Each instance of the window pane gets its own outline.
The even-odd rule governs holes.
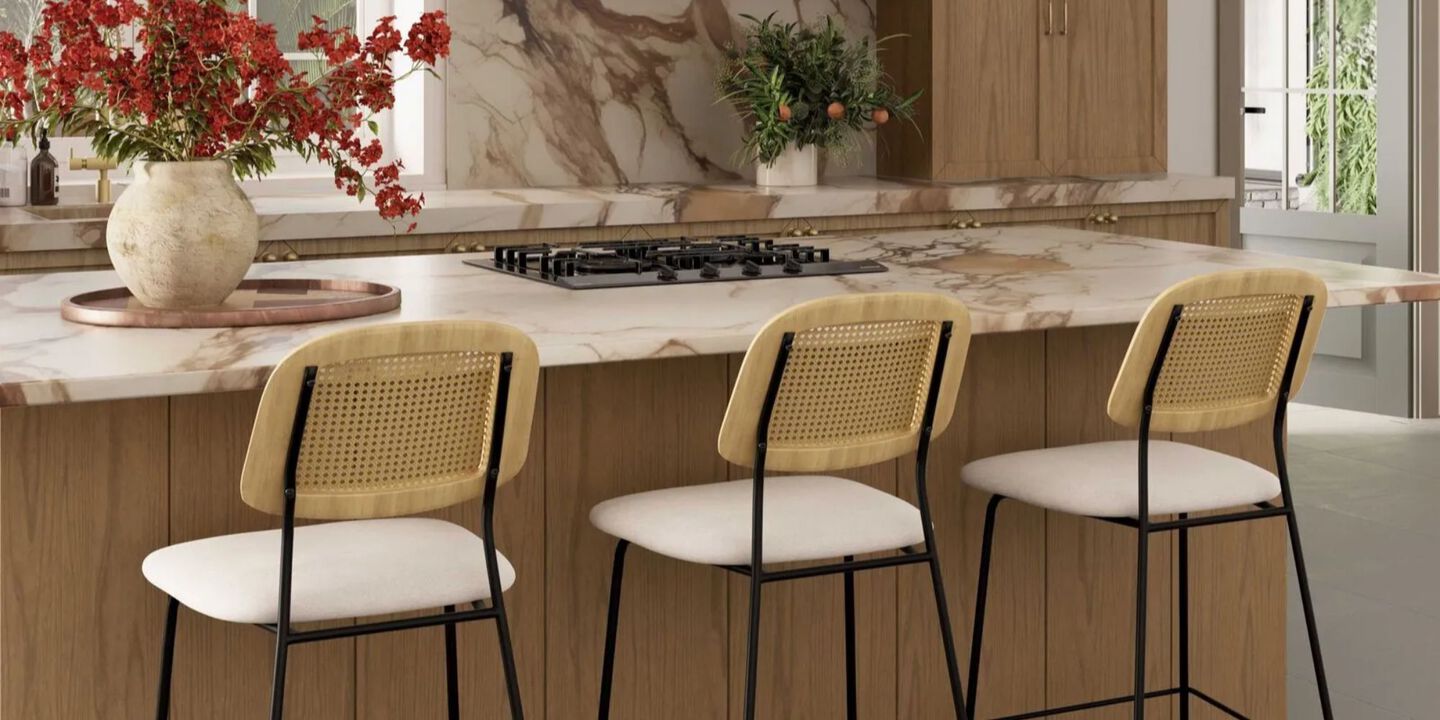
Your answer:
[[[1277,92],[1246,92],[1245,141],[1245,204],[1250,207],[1270,209],[1286,209],[1287,192],[1285,157],[1284,109],[1285,95]]]
[[[256,16],[261,21],[271,23],[276,27],[278,45],[283,52],[298,52],[297,36],[313,25],[312,17],[317,16],[325,20],[330,28],[354,27],[356,23],[356,0],[255,0]]]
[[[1377,214],[1377,174],[1378,146],[1376,100],[1359,94],[1337,96],[1337,109],[1336,212],[1349,214],[1372,215]]]
[[[39,18],[39,12],[44,0],[0,0],[0,31],[8,32],[26,41],[32,35]]]
[[[1292,170],[1295,183],[1298,187],[1295,209],[1310,212],[1330,212],[1328,123],[1330,95],[1326,93],[1308,93],[1291,96],[1292,122],[1288,133],[1292,151]]]
[[[1334,87],[1355,90],[1369,90],[1375,88],[1376,74],[1376,43],[1377,9],[1376,0],[1336,0],[1338,21],[1336,32],[1336,79]]]
[[[1291,0],[1248,0],[1245,4],[1245,66],[1244,85],[1250,88],[1281,88],[1285,82],[1285,24],[1286,4]]]

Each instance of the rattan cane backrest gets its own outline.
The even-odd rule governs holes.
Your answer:
[[[916,450],[943,322],[953,323],[931,435],[939,435],[950,422],[971,335],[969,312],[963,304],[940,294],[896,293],[827,298],[799,305],[772,319],[752,342],[743,362],[719,436],[719,453],[732,463],[753,467],[758,424],[784,334],[794,333],[793,344],[772,412],[767,445],[765,468],[782,471],[831,471],[878,463]]]
[[[1297,394],[1305,377],[1324,314],[1328,288],[1318,277],[1298,270],[1274,269],[1229,271],[1202,276],[1174,285],[1153,302],[1137,329],[1110,396],[1108,413],[1116,422],[1133,428],[1140,423],[1147,381],[1168,322],[1176,305],[1183,309],[1155,387],[1151,430],[1164,432],[1194,432],[1224,429],[1246,424],[1273,411],[1289,359],[1304,298],[1309,295],[1313,300],[1290,391]]]
[[[305,368],[315,366],[317,371],[295,472],[297,517],[323,519],[365,518],[415,514],[475,498],[483,492],[496,416],[502,353],[511,353],[511,367],[498,481],[510,480],[525,462],[538,378],[538,355],[532,340],[513,327],[483,322],[425,322],[392,324],[338,332],[301,345],[277,366],[264,389],[241,480],[242,500],[261,511],[283,513],[285,469]]]

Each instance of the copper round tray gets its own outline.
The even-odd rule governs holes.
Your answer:
[[[60,308],[63,319],[86,324],[123,327],[178,328],[228,327],[307,323],[344,319],[383,313],[400,307],[401,295],[398,289],[384,284],[350,280],[280,279],[243,280],[237,289],[219,306],[179,309],[150,308],[142,304],[124,287],[83,293],[66,299]]]

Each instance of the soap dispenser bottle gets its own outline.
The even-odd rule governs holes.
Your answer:
[[[37,206],[58,204],[59,195],[58,188],[58,173],[59,163],[49,151],[50,145],[47,131],[42,129],[38,146],[39,152],[30,163],[30,204]]]

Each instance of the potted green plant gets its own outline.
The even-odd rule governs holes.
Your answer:
[[[815,185],[818,174],[817,149],[826,149],[833,158],[843,159],[856,148],[866,126],[913,119],[913,107],[919,92],[903,98],[894,90],[878,59],[879,46],[889,38],[850,40],[842,25],[829,16],[813,24],[775,22],[773,13],[763,19],[742,14],[747,24],[743,47],[728,46],[718,73],[717,88],[720,101],[733,103],[746,125],[741,159],[757,164],[756,184],[764,186]]]

